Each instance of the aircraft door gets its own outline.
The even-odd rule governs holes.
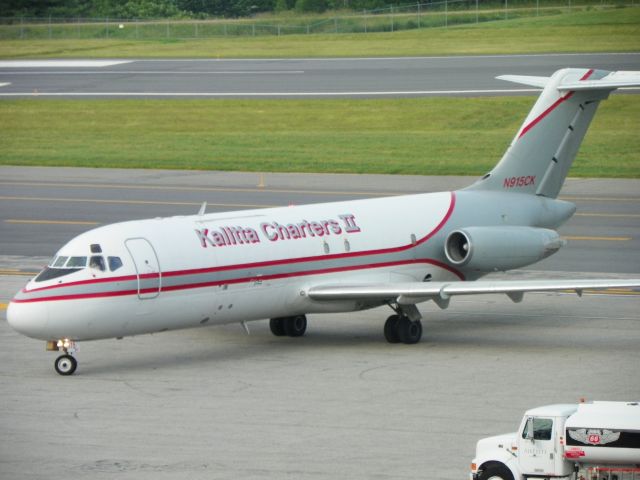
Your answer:
[[[151,243],[146,238],[130,238],[125,241],[125,245],[133,260],[136,270],[138,282],[138,297],[141,299],[152,299],[159,296],[161,287],[161,271],[157,255]]]

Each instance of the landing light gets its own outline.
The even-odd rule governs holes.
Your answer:
[[[67,339],[62,339],[57,342],[57,346],[59,349],[63,349],[66,350],[70,348],[73,344],[73,343],[71,340]]]

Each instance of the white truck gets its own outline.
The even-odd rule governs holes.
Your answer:
[[[526,412],[516,433],[485,438],[478,441],[475,458],[471,465],[470,480],[523,480],[527,479],[608,480],[640,480],[640,402],[592,402],[588,403],[551,405],[532,409]]]

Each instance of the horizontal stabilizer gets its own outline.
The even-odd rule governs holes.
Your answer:
[[[618,72],[613,72],[600,79],[579,81],[577,82],[573,81],[566,84],[562,83],[558,86],[558,90],[563,91],[579,91],[602,90],[611,90],[619,88],[640,86],[640,72],[636,71],[616,71]]]
[[[544,88],[551,77],[533,76],[507,75],[502,75],[497,77],[497,79],[539,88]]]
[[[601,90],[613,90],[619,88],[640,86],[640,72],[636,71],[618,71],[610,73],[604,77],[599,79],[575,81],[572,77],[567,78],[566,84],[562,80],[556,88],[560,91],[578,91]],[[547,85],[550,77],[534,76],[508,75],[502,75],[495,78],[502,80],[534,87],[543,88]]]

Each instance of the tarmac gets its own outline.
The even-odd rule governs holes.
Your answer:
[[[248,336],[239,324],[80,344],[78,373],[71,377],[59,377],[53,370],[54,354],[44,352],[44,344],[17,334],[0,321],[0,349],[2,400],[0,415],[0,474],[2,478],[149,479],[169,478],[214,479],[394,479],[421,478],[450,480],[467,478],[477,439],[515,430],[525,409],[545,404],[575,402],[581,398],[604,400],[640,400],[637,367],[640,363],[640,298],[636,295],[596,295],[530,294],[518,305],[501,295],[454,299],[447,311],[428,303],[419,305],[425,317],[423,342],[414,346],[386,344],[381,332],[388,311],[384,309],[341,315],[310,315],[307,336],[298,339],[272,337],[266,321],[250,323]],[[24,277],[0,277],[0,293],[4,296],[20,288]]]
[[[118,219],[196,211],[202,199],[227,205],[243,200],[279,204],[310,202],[458,188],[473,181],[463,177],[419,177],[349,176],[114,170],[44,169],[1,167],[3,194],[15,199],[3,199],[0,268],[0,380],[2,403],[0,414],[0,478],[149,479],[466,479],[478,439],[515,430],[524,411],[535,406],[591,400],[640,400],[637,368],[640,363],[640,297],[637,291],[614,291],[604,295],[529,294],[517,305],[504,296],[455,297],[446,311],[429,302],[418,305],[425,316],[423,341],[416,345],[389,345],[381,333],[389,308],[348,314],[310,315],[307,335],[301,338],[273,337],[266,321],[249,323],[250,335],[238,324],[79,344],[79,369],[73,377],[61,377],[53,371],[54,354],[45,352],[44,343],[18,335],[5,322],[7,302],[60,245],[76,233],[73,226],[55,220],[93,220],[104,224]],[[562,194],[588,215],[571,219],[562,235],[600,235],[601,239],[571,241],[562,251],[529,269],[506,273],[507,278],[585,278],[638,276],[638,181],[568,179]],[[110,199],[126,199],[131,204],[108,203]],[[623,236],[629,240],[615,241],[605,236]],[[159,198],[176,205],[153,204]],[[104,204],[83,203],[102,198]]]

